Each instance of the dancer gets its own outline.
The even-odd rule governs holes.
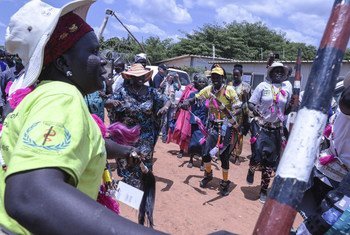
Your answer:
[[[179,108],[176,114],[175,115],[176,121],[173,130],[169,131],[168,136],[168,140],[175,143],[179,145],[180,150],[177,156],[178,158],[182,158],[184,154],[188,152],[188,147],[190,142],[191,136],[191,125],[189,121],[187,120],[190,120],[190,115],[191,115],[187,110]],[[194,84],[196,83],[198,77],[198,73],[193,76],[193,82],[187,85],[181,95],[178,105],[178,107],[181,107],[184,100],[188,99],[191,93],[197,91]]]
[[[209,135],[206,140],[204,151],[203,159],[205,170],[204,177],[200,183],[200,187],[206,187],[209,182],[213,179],[213,173],[211,167],[211,160],[216,158],[218,154],[221,160],[222,174],[223,179],[220,184],[220,192],[222,196],[227,196],[229,193],[229,187],[231,182],[228,178],[229,162],[230,154],[234,146],[232,136],[234,129],[234,125],[237,127],[234,116],[237,108],[241,105],[238,97],[232,86],[226,86],[224,83],[224,72],[222,68],[216,65],[211,71],[211,75],[212,85],[210,85],[201,90],[195,97],[184,101],[184,106],[187,107],[198,100],[203,100],[207,99],[206,104],[209,108]]]
[[[241,112],[237,115],[236,119],[239,125],[239,131],[235,132],[234,139],[234,143],[236,143],[233,153],[234,163],[238,165],[240,164],[240,156],[242,152],[243,146],[243,136],[246,135],[249,131],[250,126],[248,112],[249,112],[248,107],[248,101],[250,97],[251,93],[251,86],[247,83],[242,81],[243,70],[243,66],[239,64],[235,64],[233,70],[233,79],[232,84],[242,104],[240,108]]]
[[[165,96],[161,94],[154,88],[144,85],[152,76],[152,71],[145,69],[140,63],[134,63],[128,71],[121,72],[125,81],[123,87],[115,92],[112,100],[119,101],[118,105],[111,109],[111,115],[110,117],[111,123],[118,122],[125,124],[128,128],[132,128],[136,126],[140,126],[140,137],[138,141],[134,146],[138,148],[144,160],[143,161],[147,168],[152,172],[153,164],[153,153],[161,126],[161,118],[163,114],[167,112],[171,104]],[[143,224],[146,212],[151,228],[153,225],[152,215],[155,198],[155,182],[148,182],[143,179],[143,175],[139,166],[129,167],[126,159],[118,159],[118,175],[123,177],[123,181],[135,187],[144,191],[144,195],[141,204],[139,212],[139,223]]]
[[[83,95],[93,92],[102,88],[105,61],[99,57],[99,43],[93,30],[84,20],[90,5],[95,1],[83,0],[69,3],[59,9],[37,0],[28,2],[11,17],[5,41],[6,48],[10,53],[18,54],[23,61],[26,68],[24,75],[17,79],[11,87],[9,100],[10,104],[18,101],[19,96],[27,94],[14,111],[5,119],[1,141],[2,152],[8,170],[0,172],[0,226],[16,234],[124,234],[131,233],[140,234],[156,232],[124,219],[103,206],[96,201],[106,160],[105,142],[84,101]],[[133,148],[129,147],[117,150],[127,157]]]
[[[249,110],[253,111],[254,117],[251,123],[251,132],[252,136],[251,141],[251,145],[252,155],[250,161],[250,166],[246,179],[248,184],[253,184],[255,170],[260,168],[262,171],[261,179],[260,202],[265,203],[267,196],[267,191],[273,172],[277,167],[279,159],[281,155],[281,147],[285,138],[283,122],[287,113],[291,106],[290,103],[292,92],[292,87],[289,81],[286,82],[289,68],[279,62],[275,62],[267,69],[267,74],[266,81],[262,82],[257,86],[249,100]]]
[[[160,84],[160,89],[164,91],[163,93],[168,99],[171,103],[171,104],[167,112],[163,115],[162,126],[162,143],[166,143],[168,139],[169,125],[170,127],[171,123],[175,123],[175,119],[176,105],[175,93],[181,89],[181,85],[178,74],[175,72],[169,72],[165,77],[163,81]]]
[[[192,169],[193,165],[193,159],[194,155],[198,155],[202,158],[203,154],[204,146],[201,140],[206,137],[201,129],[200,125],[204,126],[207,122],[208,113],[208,109],[205,105],[204,100],[199,100],[191,106],[190,112],[191,136],[188,151],[190,158],[189,162],[187,166]],[[192,92],[189,96],[189,98],[192,98],[205,87],[208,85],[208,79],[203,75],[198,75],[194,82],[194,86],[197,91]],[[200,170],[204,170],[203,160],[201,159]]]

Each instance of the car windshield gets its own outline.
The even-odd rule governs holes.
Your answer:
[[[190,82],[188,74],[181,72],[177,72],[177,73],[179,76],[181,85],[184,86],[188,85]]]

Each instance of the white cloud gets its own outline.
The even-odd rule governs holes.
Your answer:
[[[115,0],[103,0],[104,3],[109,4],[114,4],[115,2]]]
[[[279,31],[284,31],[282,32],[286,33],[286,38],[294,42],[299,42],[304,43],[308,45],[314,45],[316,46],[319,41],[319,40],[317,37],[313,37],[309,35],[307,35],[299,31],[298,31],[291,29],[281,29],[277,28],[274,30]]]
[[[168,0],[165,4],[165,1],[161,0],[147,0],[149,1],[141,0],[129,0],[129,3],[134,6],[134,11],[142,17],[144,17],[151,21],[155,22],[160,20],[169,22],[177,24],[183,24],[190,23],[192,20],[191,16],[186,8],[176,3],[176,0]]]
[[[0,27],[5,27],[6,29],[7,25],[2,22],[0,22]]]
[[[140,33],[150,35],[155,35],[160,37],[161,38],[165,38],[168,36],[166,32],[155,25],[150,23],[146,23],[145,25],[139,26],[129,24],[125,24],[125,25],[133,34],[136,33]],[[126,31],[120,24],[114,23],[113,22],[112,27],[117,30],[125,32]]]
[[[313,36],[319,36],[324,31],[326,24],[326,19],[324,19],[324,17],[318,15],[314,15],[301,13],[295,13],[297,14],[289,15],[288,20],[293,24],[296,29],[298,29],[304,33]]]
[[[233,21],[240,22],[247,21],[245,22],[253,23],[259,21],[261,21],[261,19],[243,8],[233,4],[230,4],[216,10],[216,19],[220,22],[224,22],[229,23]]]
[[[115,35],[112,35],[111,31],[107,28],[109,27],[107,26],[102,33],[102,36],[105,38],[115,37]],[[93,28],[96,35],[98,36],[98,35],[100,31],[100,26],[94,26]]]
[[[127,12],[123,13],[122,17],[127,20],[127,21],[135,24],[140,23],[145,23],[145,21],[142,16],[139,15],[141,14],[137,14],[129,10]]]

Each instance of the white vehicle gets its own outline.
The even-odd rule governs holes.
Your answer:
[[[181,89],[178,91],[176,91],[175,95],[176,103],[178,103],[184,90],[187,85],[191,83],[190,77],[189,77],[188,73],[182,70],[172,68],[168,68],[167,72],[176,72],[179,76],[180,81],[181,85]],[[152,81],[154,77],[158,72],[158,66],[146,66],[146,68],[153,70],[152,79]]]

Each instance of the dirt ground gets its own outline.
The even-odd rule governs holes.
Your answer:
[[[243,152],[240,159],[240,165],[230,164],[229,178],[233,183],[230,188],[230,194],[225,197],[220,196],[218,187],[221,179],[221,170],[219,161],[213,164],[214,179],[208,184],[208,188],[203,189],[199,187],[199,182],[203,176],[203,172],[199,170],[200,160],[195,160],[193,169],[186,167],[190,157],[177,158],[178,146],[174,144],[165,144],[160,141],[156,145],[154,169],[154,173],[157,181],[156,186],[156,199],[154,215],[155,229],[172,234],[184,234],[188,235],[193,234],[198,235],[211,233],[222,230],[225,230],[235,234],[252,234],[256,222],[263,205],[259,201],[260,180],[261,172],[255,173],[255,183],[250,187],[245,180],[249,162],[247,157],[251,154],[248,138],[245,138]],[[121,215],[137,223],[137,211],[125,205],[121,204]],[[301,218],[297,217],[295,225],[301,222]]]

